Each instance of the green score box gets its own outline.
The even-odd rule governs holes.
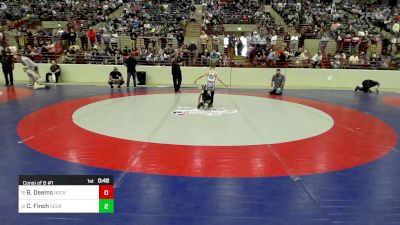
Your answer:
[[[114,199],[99,199],[99,213],[114,213]]]

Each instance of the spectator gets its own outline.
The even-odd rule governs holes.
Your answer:
[[[297,33],[294,33],[290,38],[290,49],[296,50],[298,47],[299,37]]]
[[[296,11],[299,12],[301,11],[302,7],[302,3],[301,2],[297,2],[296,5]]]
[[[232,59],[235,53],[236,39],[234,35],[228,35],[228,52],[227,57],[230,59]]]
[[[183,32],[179,32],[176,37],[178,45],[178,48],[181,48],[184,42],[184,37]]]
[[[111,87],[112,88],[113,88],[113,84],[117,84],[119,89],[123,83],[124,85],[124,82],[122,74],[119,72],[117,67],[114,67],[114,70],[110,73],[108,81],[108,83]]]
[[[70,36],[68,31],[66,29],[64,32],[64,30],[61,26],[60,30],[61,29],[60,31],[62,31],[60,34],[62,36],[60,36],[62,44],[63,49],[67,49],[69,48],[69,44]]]
[[[19,48],[22,46],[19,44],[19,38],[21,35],[21,33],[19,29],[15,28],[13,31],[15,39]]]
[[[189,63],[191,66],[191,64],[195,65],[196,63],[197,48],[196,44],[192,41],[190,45],[188,46],[189,54]]]
[[[277,46],[278,37],[274,31],[273,31],[271,35],[272,35],[271,38],[271,48],[275,48],[276,44]]]
[[[187,45],[183,45],[182,51],[181,54],[182,60],[182,64],[183,66],[187,66],[189,65],[190,55],[190,51],[188,49]]]
[[[341,64],[340,60],[341,56],[339,53],[335,53],[337,54],[333,57],[332,63],[332,67],[336,69],[340,68],[340,64]]]
[[[321,38],[320,41],[320,50],[323,51],[324,51],[327,46],[328,42],[329,42],[329,38],[327,32],[324,32],[324,33]]]
[[[400,28],[400,24],[398,20],[397,22],[394,23],[392,27],[392,31],[395,35],[395,37],[399,37]]]
[[[122,50],[122,54],[124,57],[128,57],[132,52],[133,51],[129,48],[127,47],[129,46],[125,46],[123,52]]]
[[[214,34],[211,36],[212,45],[212,49],[219,49],[219,43],[220,45],[219,41],[220,42],[218,37]]]
[[[206,49],[204,52],[199,54],[201,62],[200,66],[204,66],[205,62],[207,64],[209,60],[210,56],[210,52]]]
[[[355,53],[353,53],[351,57],[350,55],[349,62],[349,64],[359,64],[359,58],[357,54]]]
[[[173,40],[175,39],[173,34],[171,33],[173,32],[169,32],[167,35],[167,40],[168,46],[171,50],[173,46]]]
[[[278,12],[282,12],[284,6],[282,2],[278,2],[277,6],[277,10]]]
[[[89,26],[89,29],[87,33],[87,36],[92,48],[94,48],[96,41],[96,33],[91,26],[90,28]]]
[[[218,51],[217,49],[214,49],[210,55],[210,63],[217,65],[219,65],[221,61],[221,55]]]
[[[358,57],[358,63],[360,64],[364,64],[364,65],[368,64],[367,60],[367,56],[364,52],[360,52],[360,53]]]
[[[81,44],[81,46],[82,50],[87,51],[88,49],[88,37],[86,32],[82,29],[79,32],[79,36]]]
[[[236,48],[237,46],[237,54],[238,56],[242,56],[242,53],[244,46],[242,41],[241,38],[238,38]]]
[[[209,40],[208,36],[204,30],[203,31],[202,29],[201,34],[199,38],[199,42],[201,46],[201,52],[204,52],[207,48],[208,40]]]
[[[306,38],[306,35],[303,33],[301,33],[299,37],[298,48],[303,48],[304,47],[304,43]]]
[[[75,29],[70,29],[69,35],[68,40],[69,38],[69,46],[72,46],[76,44],[77,35],[75,31],[73,30]]]
[[[268,61],[269,61],[272,63],[273,61],[274,63],[277,58],[277,53],[275,51],[271,51],[268,55],[267,57]]]
[[[354,35],[351,42],[351,53],[358,52],[359,48],[359,44],[361,43],[361,37],[360,37],[356,35]]]
[[[119,35],[115,32],[114,31],[111,35],[110,40],[111,48],[116,49],[118,46],[118,41]]]
[[[189,44],[188,48],[190,52],[196,52],[197,51],[197,47],[195,43],[193,41]]]
[[[111,36],[105,28],[104,31],[102,35],[101,34],[101,39],[104,44],[106,47],[107,48],[111,47],[110,46],[110,42]]]
[[[259,46],[257,49],[256,47],[255,54],[255,62],[253,62],[257,65],[261,65],[263,61],[264,57],[263,51]]]
[[[290,44],[291,36],[288,34],[290,33],[286,33],[284,37],[283,38],[284,43],[286,44],[286,48],[290,49],[288,48],[290,48]]]
[[[321,51],[318,51],[312,58],[313,65],[314,69],[317,65],[320,66],[321,66],[322,59],[322,55]]]
[[[310,58],[309,53],[307,50],[308,49],[304,49],[299,56],[300,63],[301,62],[304,66],[304,64],[308,64],[309,58]]]

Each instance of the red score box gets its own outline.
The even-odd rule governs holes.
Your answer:
[[[113,185],[99,185],[99,199],[114,199],[114,189]]]

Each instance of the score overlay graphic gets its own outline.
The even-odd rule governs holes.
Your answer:
[[[109,175],[19,175],[18,195],[19,199],[19,213],[114,213],[114,197],[113,176]]]

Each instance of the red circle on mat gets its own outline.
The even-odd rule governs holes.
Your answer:
[[[10,87],[6,87],[0,88],[0,93],[1,91],[0,98],[0,103],[11,101],[19,99],[33,95],[32,94],[32,90],[30,89],[18,88],[11,86]]]
[[[400,96],[392,96],[388,97],[384,97],[383,100],[384,103],[400,109]]]
[[[102,168],[132,172],[169,175],[212,177],[258,177],[314,174],[340,170],[362,165],[377,159],[390,152],[397,143],[397,137],[395,131],[384,122],[370,115],[348,108],[321,102],[284,96],[277,99],[301,104],[316,108],[330,115],[334,120],[335,124],[330,130],[318,136],[291,142],[267,145],[229,146],[192,146],[151,143],[127,140],[106,136],[88,131],[77,126],[72,120],[72,114],[79,108],[91,103],[112,98],[128,96],[127,94],[99,96],[66,101],[36,111],[25,117],[18,125],[18,133],[25,144],[40,152],[53,157],[71,162]],[[236,94],[268,98],[267,94],[230,92]],[[160,93],[136,93],[130,95],[158,94]],[[50,114],[52,119],[42,119]]]

